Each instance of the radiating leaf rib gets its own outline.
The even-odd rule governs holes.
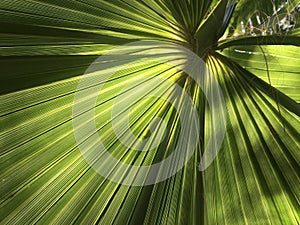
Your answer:
[[[237,174],[238,179],[235,182],[237,186],[243,187],[243,189],[237,189],[245,192],[244,186],[245,187],[258,189],[256,193],[260,193],[259,201],[262,201],[265,209],[264,214],[259,215],[259,213],[250,205],[254,206],[259,203],[255,200],[252,194],[253,189],[249,194],[248,200],[242,200],[244,194],[240,195],[240,204],[244,205],[246,214],[244,214],[246,221],[239,223],[252,223],[254,218],[252,217],[257,217],[257,223],[270,223],[270,221],[276,221],[288,224],[296,222],[298,219],[295,213],[297,208],[297,203],[292,203],[291,199],[297,199],[298,197],[293,197],[284,194],[279,198],[283,201],[278,201],[278,199],[273,197],[274,202],[272,201],[265,201],[264,194],[265,196],[265,187],[263,186],[269,187],[271,196],[276,196],[274,193],[274,187],[278,185],[283,185],[280,190],[284,189],[284,187],[296,190],[296,185],[299,181],[297,173],[297,167],[293,167],[293,160],[289,159],[285,163],[277,161],[283,159],[281,153],[282,146],[278,146],[271,144],[282,139],[286,141],[284,145],[286,149],[285,152],[294,152],[293,146],[299,141],[294,140],[294,144],[292,144],[285,138],[290,137],[283,130],[278,114],[272,114],[278,119],[266,118],[272,115],[267,113],[267,108],[262,109],[256,116],[255,112],[260,108],[265,106],[261,102],[263,98],[259,97],[249,101],[247,101],[257,94],[252,93],[252,87],[251,87],[242,83],[246,82],[243,77],[243,76],[235,78],[231,72],[226,72],[224,69],[222,73],[217,73],[221,80],[221,74],[225,75],[222,79],[221,84],[231,85],[225,89],[227,93],[225,96],[232,99],[231,101],[232,109],[230,118],[231,124],[229,130],[231,126],[241,129],[235,131],[233,136],[228,136],[227,138],[231,137],[229,142],[225,142],[223,148],[228,149],[219,155],[220,159],[214,163],[222,165],[229,161],[223,158],[222,154],[228,154],[228,151],[239,155],[246,154],[249,156],[248,160],[240,160],[245,176],[243,177]],[[279,170],[278,165],[288,165],[292,166],[287,171],[294,171],[293,178],[286,183],[287,179],[278,174],[278,180],[277,184],[269,177],[271,173],[275,174],[279,171],[285,170],[282,166]],[[276,138],[276,134],[268,133],[270,124],[278,126],[278,134],[285,136],[280,138]],[[277,210],[282,211],[287,210],[291,210],[284,213],[291,212],[289,219],[285,218],[275,217]],[[224,197],[213,198],[206,204],[218,204],[223,205],[222,200]],[[245,140],[235,147],[227,148],[226,145],[242,139]],[[229,178],[229,175],[223,170],[215,168],[215,170],[220,172],[224,177]],[[212,175],[207,176],[206,186],[210,187],[212,181],[208,178],[215,177]],[[225,217],[229,221],[235,217],[232,217],[225,211]],[[220,221],[221,217],[215,217],[211,214],[210,219],[214,218],[218,221]],[[248,127],[251,124],[255,126],[256,132],[252,132],[253,128]],[[264,168],[259,172],[258,165],[262,166]],[[250,181],[255,181],[256,187],[251,184]],[[240,96],[245,90],[247,95]],[[274,139],[274,141],[270,141],[270,134]],[[248,183],[246,185],[242,185],[243,180]],[[267,161],[261,157],[265,154]],[[268,152],[259,151],[259,149],[264,149]],[[214,202],[213,199],[220,201],[220,203]],[[273,107],[276,112],[276,107],[273,102]],[[249,118],[252,118],[253,123],[250,123]],[[261,183],[266,178],[266,184]],[[235,165],[240,161],[237,161],[231,165]],[[234,184],[233,182],[229,187],[232,188]],[[262,120],[260,120],[262,114],[264,115]],[[299,120],[293,121],[299,124]],[[252,210],[253,216],[249,215]],[[230,205],[232,205],[232,198],[230,201]],[[234,122],[239,124],[234,126]],[[273,216],[268,218],[268,214]],[[258,90],[253,89],[259,94]],[[235,110],[235,116],[232,114]],[[286,193],[295,193],[289,191]],[[261,144],[257,145],[256,146],[256,142]],[[252,149],[253,153],[251,153],[250,149]],[[236,159],[236,155],[232,160]],[[226,193],[229,194],[232,190]],[[254,113],[253,117],[250,115]],[[247,165],[249,162],[251,166]],[[268,164],[265,163],[269,160]],[[236,89],[236,92],[232,92]],[[260,137],[255,135],[261,135]],[[273,153],[267,153],[271,151]],[[212,167],[211,171],[214,171]],[[206,172],[210,174],[210,171]],[[274,204],[272,210],[272,204]],[[244,217],[240,217],[241,220]],[[229,76],[231,77],[229,81]],[[237,121],[235,118],[236,115]]]
[[[275,87],[291,98],[295,101],[299,102],[299,96],[297,90],[300,84],[299,75],[300,71],[298,55],[300,54],[299,47],[289,46],[261,46],[264,50],[263,53],[258,46],[248,47],[237,46],[224,51],[225,54],[258,77],[256,78],[252,75],[247,75],[252,82],[256,82],[266,91],[270,93],[272,92],[277,101],[280,101],[282,95],[277,93],[271,86]],[[290,100],[291,110],[299,116],[299,105]],[[289,102],[288,100],[284,100],[285,104]],[[268,69],[265,67],[267,62]],[[259,81],[261,79],[265,82]]]
[[[289,98],[282,93],[278,90],[274,89],[271,85],[257,77],[249,72],[245,70],[244,70],[248,75],[247,74],[247,79],[255,84],[255,85],[266,93],[282,105],[288,109],[292,112],[293,112],[297,115],[299,115],[299,106],[294,100]]]
[[[164,0],[117,1],[93,0],[47,0],[43,1],[27,0],[22,1],[2,0],[0,7],[0,49],[2,73],[0,77],[0,172],[0,223],[7,224],[172,224],[299,224],[299,141],[298,92],[298,42],[297,29],[290,35],[266,37],[240,37],[217,42],[223,32],[220,26],[227,24],[226,16],[231,14],[232,1]],[[97,100],[94,118],[82,118],[82,127],[95,118],[97,129],[97,133],[111,154],[123,162],[137,166],[150,165],[161,161],[174,151],[181,133],[192,137],[193,114],[183,99],[184,94],[190,96],[199,114],[200,139],[196,151],[187,164],[175,176],[151,186],[135,187],[117,184],[98,175],[84,160],[74,137],[72,106],[77,85],[89,65],[98,57],[116,46],[142,39],[161,40],[182,45],[196,52],[198,47],[194,39],[195,33],[205,52],[203,58],[218,80],[224,96],[228,115],[225,139],[217,157],[211,166],[203,172],[197,170],[206,145],[214,130],[211,112],[219,112],[218,107],[209,106],[201,89],[212,87],[207,82],[205,87],[200,87],[184,73],[167,65],[168,59],[176,64],[176,54],[157,55],[157,62],[141,61],[128,65],[105,82],[103,89]],[[104,70],[85,75],[91,77],[87,90],[101,85],[97,76],[115,69],[112,62],[104,64]],[[167,125],[166,137],[162,133],[162,121],[151,130],[148,123],[159,116]],[[166,98],[145,98],[139,101],[133,99],[139,89],[144,87],[143,97],[150,93]],[[125,106],[112,117],[111,110],[117,98],[123,99]],[[117,162],[109,172],[115,176],[125,177],[127,171],[120,170]],[[129,142],[128,146],[121,142],[112,126],[114,117],[120,130],[120,135]],[[130,108],[130,128],[123,125],[126,108]],[[141,145],[140,140],[146,139],[145,152],[133,150]],[[179,113],[169,102],[173,98],[183,116],[179,119]],[[93,149],[95,143],[89,143],[90,135],[83,141],[88,143],[86,151]],[[157,76],[175,83],[161,82],[151,83]],[[133,141],[128,134],[129,129],[137,136]],[[127,84],[133,85],[125,92],[120,93]],[[183,88],[181,92],[175,91],[175,84]],[[116,55],[116,59],[123,63],[126,59]],[[102,156],[98,154],[93,157],[94,163]],[[160,145],[152,149],[157,141],[163,141]],[[82,103],[94,97],[91,93]],[[186,125],[185,130],[181,131],[182,123]]]

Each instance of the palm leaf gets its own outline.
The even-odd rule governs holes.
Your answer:
[[[300,85],[299,76],[300,71],[297,65],[299,50],[297,36],[291,36],[284,39],[270,36],[272,37],[262,37],[259,41],[259,38],[241,38],[220,44],[220,48],[229,47],[223,52],[229,57],[251,72],[255,74],[257,77],[262,79],[299,103],[298,88],[299,83]],[[299,106],[295,106],[298,110],[290,110],[299,115],[299,110]],[[281,44],[292,44],[297,46],[285,46]],[[270,44],[269,46],[265,46],[265,44]],[[293,39],[293,43],[289,41]],[[242,42],[244,45],[241,46]]]
[[[242,1],[236,6],[240,17],[233,13],[236,1],[179,1],[143,0],[139,1],[69,0],[61,1],[3,0],[0,4],[0,60],[1,66],[0,125],[0,218],[1,224],[155,224],[296,224],[300,222],[299,193],[300,134],[299,105],[299,36],[296,28],[292,35],[264,37],[240,37],[218,41],[223,35],[231,17],[236,21],[249,17],[247,11],[243,14],[241,9],[249,8],[249,1]],[[166,180],[147,186],[130,186],[116,183],[99,175],[81,154],[74,132],[81,129],[73,125],[74,117],[84,126],[90,121],[80,114],[74,116],[73,109],[78,85],[84,76],[89,77],[89,85],[86,90],[90,90],[102,84],[100,78],[109,71],[116,69],[114,62],[107,61],[102,71],[88,71],[89,66],[100,56],[119,46],[138,40],[148,39],[183,46],[202,56],[207,66],[216,77],[224,97],[227,116],[225,138],[216,158],[206,170],[200,172],[199,167],[205,149],[215,128],[212,122],[212,111],[218,112],[218,107],[209,105],[203,90],[210,90],[210,82],[204,83],[201,87],[185,73],[167,62],[180,65],[183,56],[174,52],[158,54],[153,61],[142,60],[128,65],[125,57],[117,54],[117,62],[126,65],[105,83],[101,94],[96,100],[95,117],[97,133],[110,153],[121,161],[138,166],[151,165],[164,159],[174,151],[180,139],[182,123],[187,127],[185,134],[188,139],[196,134],[194,127],[199,127],[199,142],[194,153],[183,168]],[[130,129],[140,140],[130,139],[127,126],[123,128],[124,116],[130,108]],[[183,99],[187,93],[199,115],[199,122],[192,121],[192,109]],[[129,142],[129,147],[123,144],[111,123],[119,124],[119,134]],[[134,54],[144,54],[146,46],[135,46]],[[116,164],[106,161],[101,168],[118,168]],[[88,150],[93,150],[92,135],[85,142]],[[150,140],[142,147],[152,151],[136,151],[145,139]],[[126,177],[126,171],[115,169],[115,176]],[[118,98],[119,102],[116,118],[111,116]],[[149,94],[155,95],[138,101],[133,98]],[[270,2],[262,1],[267,12],[271,11]],[[83,100],[82,105],[94,97],[93,92]],[[157,117],[162,118],[154,125],[150,123]],[[173,99],[178,108],[169,103]],[[207,78],[207,72],[200,75]]]

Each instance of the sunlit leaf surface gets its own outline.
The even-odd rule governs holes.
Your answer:
[[[210,224],[287,224],[300,224],[300,166],[300,129],[299,110],[300,66],[299,33],[297,29],[286,40],[267,37],[262,44],[256,37],[240,40],[233,39],[217,42],[224,32],[236,1],[158,0],[125,1],[83,0],[46,0],[42,1],[26,0],[2,0],[0,4],[0,94],[0,224],[7,224],[152,224]],[[85,160],[74,137],[73,110],[74,99],[79,82],[85,75],[91,78],[91,87],[99,85],[96,78],[106,70],[85,74],[89,66],[99,57],[114,48],[138,40],[152,40],[178,44],[200,55],[219,83],[226,105],[226,134],[217,156],[211,165],[204,171],[198,171],[205,147],[214,131],[214,126],[211,121],[212,113],[221,109],[209,105],[202,88],[210,88],[210,83],[206,83],[201,87],[185,73],[167,64],[170,56],[157,57],[156,61],[141,61],[130,64],[120,70],[104,84],[101,94],[97,97],[95,111],[97,134],[109,152],[121,161],[137,166],[150,165],[160,161],[172,153],[178,143],[182,122],[188,128],[184,134],[188,138],[196,133],[192,128],[195,122],[191,118],[191,109],[183,99],[184,94],[189,96],[198,113],[199,141],[192,156],[186,165],[173,176],[161,182],[146,186],[131,186],[115,183],[99,175]],[[116,121],[122,124],[127,105],[131,109],[129,115],[130,128],[139,140],[132,141],[126,134],[128,128],[120,126],[120,132],[130,141],[130,148],[122,143],[113,129],[111,115],[117,98],[123,99]],[[136,102],[133,97],[142,92],[155,95]],[[149,139],[142,152],[135,150],[144,139]],[[239,1],[237,10],[247,7],[248,1]],[[151,127],[151,122],[159,117],[161,122]],[[115,171],[117,176],[123,176],[127,171]],[[171,55],[173,61],[180,60],[180,55]],[[117,69],[107,62],[107,70]],[[152,82],[158,77],[166,81]],[[174,100],[179,108],[170,103],[170,99]],[[180,92],[175,90],[176,85],[182,88]],[[82,119],[82,125],[87,124],[88,120]],[[204,71],[198,76],[208,76]],[[111,163],[103,162],[104,167]],[[93,149],[92,143],[87,149]],[[180,111],[184,112],[180,119]]]

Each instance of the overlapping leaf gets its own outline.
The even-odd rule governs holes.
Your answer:
[[[209,18],[214,18],[214,7],[219,1],[112,1],[79,1],[67,0],[63,1],[3,0],[0,4],[0,53],[1,57],[0,136],[0,222],[6,224],[152,224],[299,224],[299,165],[300,121],[296,114],[297,103],[292,100],[299,101],[299,47],[291,46],[256,46],[252,38],[250,46],[232,41],[220,43],[223,52],[216,54],[217,42],[206,41],[202,49],[211,49],[204,54],[207,65],[217,77],[225,98],[227,113],[227,132],[221,149],[214,163],[204,173],[198,170],[203,150],[212,132],[211,120],[211,110],[200,87],[183,73],[167,66],[161,60],[131,65],[115,75],[114,79],[109,80],[97,101],[96,118],[99,137],[103,139],[111,154],[128,163],[138,165],[150,164],[166,157],[176,146],[180,124],[177,111],[168,103],[168,99],[177,96],[179,104],[182,95],[187,92],[199,112],[200,142],[194,154],[185,167],[172,177],[162,182],[150,186],[136,187],[117,184],[101,177],[84,160],[77,146],[72,125],[74,96],[78,83],[88,66],[100,55],[117,46],[136,40],[153,39],[180,44],[194,50],[194,35],[204,20],[208,24],[212,23]],[[140,102],[132,102],[130,98],[135,92],[134,88],[123,94],[128,106],[132,107],[131,116],[132,130],[140,139],[152,137],[153,130],[149,129],[149,122],[159,115],[169,127],[165,139],[161,135],[162,144],[153,150],[146,152],[137,152],[127,148],[118,141],[111,126],[111,112],[114,101],[128,82],[146,88],[145,92],[164,93],[164,98],[148,98]],[[154,76],[160,76],[181,86],[184,92],[174,96],[173,86],[163,83],[148,85]],[[217,27],[212,26],[203,33],[218,39]],[[280,89],[280,99],[268,92],[267,88]],[[297,36],[292,36],[287,44],[299,45]],[[192,124],[187,113],[183,120],[187,124]],[[265,83],[250,82],[257,77]],[[224,6],[228,6],[227,1],[220,1]],[[201,34],[197,40],[206,40]]]

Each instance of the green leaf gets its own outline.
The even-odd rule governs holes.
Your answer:
[[[266,46],[264,45],[260,47],[255,45],[251,46],[238,45],[224,50],[223,54],[227,55],[228,57],[238,63],[245,68],[270,85],[276,88],[291,98],[298,102],[300,101],[299,89],[300,85],[300,65],[299,63],[300,51],[299,47],[291,46],[276,45]],[[266,87],[272,95],[276,96],[277,94],[270,88]],[[255,78],[249,77],[249,80],[255,82]],[[299,106],[297,106],[297,109],[293,109],[299,114]]]
[[[228,114],[227,132],[223,147],[214,164],[204,173],[206,194],[205,202],[207,211],[206,224],[246,224],[297,223],[299,216],[297,206],[299,197],[297,192],[299,160],[297,153],[299,146],[299,118],[282,108],[280,116],[277,110],[276,102],[265,94],[246,78],[248,75],[246,71],[240,70],[233,64],[229,64],[226,59],[217,55],[210,59],[211,65],[215,65],[214,73],[218,78],[225,97]]]
[[[217,49],[222,49],[227,48],[232,46],[243,45],[241,46],[256,45],[292,45],[299,46],[300,41],[300,37],[295,35],[272,35],[270,36],[263,36],[249,37],[245,37],[229,38],[225,40],[219,41]]]
[[[196,48],[197,53],[201,56],[206,55],[210,48],[211,48],[215,45],[216,45],[217,40],[222,36],[225,31],[228,24],[228,22],[231,17],[233,11],[231,10],[233,9],[235,5],[235,1],[222,0],[218,2],[218,3],[212,11],[208,16],[200,25],[194,36],[197,41],[197,50]]]
[[[162,0],[119,1],[99,0],[41,0],[2,0],[0,4],[0,68],[0,224],[172,224],[192,225],[205,224],[300,224],[299,209],[300,134],[299,105],[295,102],[299,100],[299,36],[296,28],[292,36],[251,37],[223,40],[217,45],[227,26],[235,6],[234,1]],[[103,70],[85,73],[89,66],[100,56],[114,48],[138,40],[158,40],[187,47],[205,58],[205,63],[217,79],[223,95],[227,114],[225,138],[216,158],[206,170],[200,172],[199,167],[205,149],[215,129],[212,120],[212,112],[220,111],[219,106],[210,106],[203,90],[212,90],[209,81],[201,87],[185,73],[171,66],[167,62],[182,63],[182,56],[173,52],[159,55],[155,61],[142,60],[120,68],[112,63],[126,61],[127,57],[116,55],[115,61],[105,61]],[[116,183],[99,175],[84,158],[76,141],[73,120],[76,115],[83,127],[95,118],[97,131],[86,138],[81,144],[86,144],[88,154],[93,149],[94,143],[89,142],[94,135],[100,138],[110,154],[129,165],[144,166],[160,162],[173,152],[182,133],[189,138],[196,134],[195,124],[199,126],[199,142],[194,153],[186,165],[173,176],[161,182],[146,186],[129,186]],[[87,118],[80,114],[73,115],[74,98],[80,81],[85,75],[90,78],[88,87],[79,91],[92,90],[102,84],[99,79],[109,71],[118,70],[103,86],[101,94],[93,92],[81,101],[84,105],[97,96],[94,116]],[[239,1],[238,18],[247,18],[253,7],[246,11],[248,4],[271,6],[271,1]],[[192,120],[192,110],[183,99],[185,95],[189,96],[198,113],[199,121]],[[126,170],[112,170],[112,174],[121,177],[134,177]],[[117,168],[119,164],[109,161],[101,161],[102,168]],[[127,109],[130,109],[129,118],[130,127],[123,126],[124,118]],[[116,116],[112,116],[116,99],[121,100]],[[154,95],[137,102],[133,96]],[[129,143],[128,147],[119,139],[118,130]],[[136,151],[144,140],[148,140],[143,149],[148,151]],[[134,46],[135,54],[142,54],[139,46]],[[181,147],[186,150],[191,143],[187,141]],[[198,76],[208,78],[208,70]],[[130,139],[129,129],[138,139]],[[113,120],[119,125],[117,132],[113,126]],[[170,98],[176,102],[178,109],[170,103]],[[161,118],[155,125],[150,123],[157,118]],[[158,77],[163,78],[165,82],[156,82]],[[182,126],[188,127],[184,132],[179,131]],[[179,92],[175,91],[178,86],[183,89]],[[91,158],[96,161],[101,154]]]

